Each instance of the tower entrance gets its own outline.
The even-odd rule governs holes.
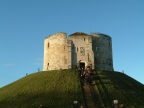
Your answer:
[[[85,63],[84,62],[80,62],[79,67],[80,65],[80,69],[83,69],[81,68],[85,69]]]

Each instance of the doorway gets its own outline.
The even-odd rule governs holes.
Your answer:
[[[80,65],[80,69],[83,69],[81,68],[85,69],[85,63],[84,62],[80,62],[79,67]]]

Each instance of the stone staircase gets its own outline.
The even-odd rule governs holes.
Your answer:
[[[85,97],[86,107],[89,108],[105,108],[100,95],[96,85],[95,85],[93,81],[93,84],[89,84],[85,83],[83,85],[83,90]]]

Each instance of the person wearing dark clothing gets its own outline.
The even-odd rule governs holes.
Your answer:
[[[47,108],[45,106],[41,104],[39,107],[40,108]]]
[[[121,103],[120,108],[126,108],[124,104],[122,104]]]
[[[84,73],[85,78],[86,82],[91,83],[93,78],[92,77],[92,69],[88,66]]]

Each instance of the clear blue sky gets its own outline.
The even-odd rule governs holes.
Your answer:
[[[43,42],[45,37],[54,33],[59,32],[65,32],[69,34],[76,32],[87,32],[85,33],[97,32],[107,34],[111,36],[113,40],[113,50],[114,68],[116,71],[120,71],[124,70],[126,74],[130,76],[144,84],[144,21],[144,0],[0,0],[0,87],[4,86],[23,77],[28,73],[30,74],[37,71],[39,67],[42,71],[43,63]]]

